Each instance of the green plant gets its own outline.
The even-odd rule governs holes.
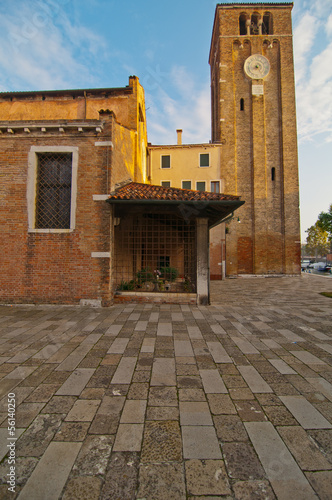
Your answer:
[[[331,298],[332,298],[332,292],[321,292],[320,294],[326,297]]]
[[[153,273],[151,272],[149,268],[144,268],[142,269],[136,273],[136,277],[139,283],[140,284],[141,284],[148,281],[153,281],[154,277]]]
[[[120,284],[117,289],[118,290],[127,291],[134,290],[135,288],[135,284],[134,280],[132,280],[128,282],[122,280]]]
[[[171,282],[175,281],[175,280],[178,276],[179,273],[177,269],[172,267],[162,267],[161,269],[160,267],[161,276],[163,279]]]

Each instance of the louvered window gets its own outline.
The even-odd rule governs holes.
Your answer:
[[[72,153],[63,153],[51,152],[49,153],[38,153],[37,175],[36,210],[36,228],[41,229],[70,229],[71,199],[72,171]]]

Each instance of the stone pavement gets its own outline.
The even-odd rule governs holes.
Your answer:
[[[241,278],[212,283],[212,305],[205,307],[140,304],[117,305],[106,309],[83,307],[39,306],[0,306],[0,459],[1,499],[38,500],[112,500],[253,499],[331,499],[332,468],[332,299],[319,295],[319,291],[332,291],[332,280],[312,275],[299,278]],[[16,401],[15,441],[8,431],[8,394]],[[10,478],[15,486],[15,493],[8,491]]]

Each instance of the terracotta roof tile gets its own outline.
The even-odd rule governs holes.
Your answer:
[[[165,200],[170,201],[235,201],[240,200],[241,197],[219,193],[214,193],[203,191],[191,190],[176,188],[167,188],[159,186],[132,182],[124,186],[118,188],[110,195],[109,200],[142,200],[161,201]]]

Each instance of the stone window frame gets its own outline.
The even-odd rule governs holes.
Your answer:
[[[31,146],[28,156],[27,194],[28,224],[28,233],[69,233],[74,231],[76,226],[77,185],[78,157],[78,147],[66,146],[49,146]],[[38,161],[38,155],[42,153],[72,153],[72,168],[71,193],[70,227],[65,229],[43,228],[36,228],[36,207],[37,185]]]
[[[206,191],[206,180],[200,180],[196,181],[196,190],[199,191]],[[198,183],[204,183],[204,189],[198,189]]]
[[[192,180],[188,179],[185,179],[181,181],[181,185],[182,189],[190,189],[191,191],[192,187]],[[188,188],[183,186],[184,181],[185,182],[189,182],[188,183],[190,182],[190,187]]]
[[[218,178],[217,180],[211,180],[210,183],[210,192],[217,193],[221,194],[221,182]],[[219,191],[212,191],[212,186],[213,184],[217,184],[218,182],[219,187]]]
[[[161,184],[159,184],[163,187],[167,188],[171,187],[171,180],[161,180]],[[169,186],[166,186],[162,184],[165,183],[169,183]]]
[[[209,152],[205,152],[203,153],[199,153],[199,168],[210,168],[211,166],[211,157]],[[208,155],[209,159],[209,165],[201,165],[201,156],[203,155]]]
[[[164,170],[165,169],[170,169],[171,167],[171,156],[170,154],[164,155],[166,154],[161,154],[160,161],[160,168]],[[169,159],[169,166],[165,167],[164,165],[163,167],[163,159],[164,157],[168,157]]]

